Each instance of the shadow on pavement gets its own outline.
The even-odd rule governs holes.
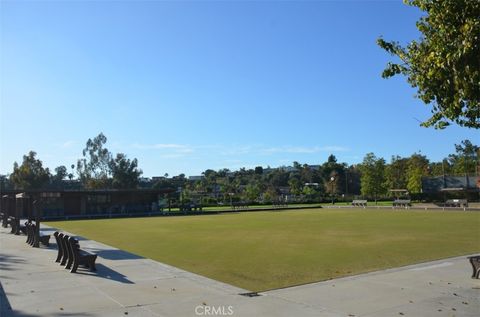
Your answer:
[[[88,250],[98,255],[98,257],[109,260],[130,260],[143,259],[143,257],[122,250],[116,249],[98,249],[89,247]]]
[[[3,317],[38,317],[43,315],[41,314],[36,315],[32,314],[29,314],[22,312],[15,311],[14,308],[12,308],[8,299],[1,283],[0,284],[0,316]],[[49,315],[50,316],[79,316],[79,317],[83,316],[88,317],[86,316],[91,316],[91,314],[81,313],[68,313],[61,312]]]
[[[126,276],[116,271],[111,269],[104,265],[100,263],[95,264],[97,270],[95,272],[91,272],[87,270],[82,270],[79,266],[79,270],[74,274],[90,275],[88,276],[103,278],[114,281],[127,284],[135,284],[135,283],[127,279]]]
[[[2,254],[0,254],[0,271],[14,270],[15,269],[11,267],[15,265],[15,264],[24,263],[27,261],[25,259],[20,257]]]

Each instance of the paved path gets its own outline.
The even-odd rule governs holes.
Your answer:
[[[54,262],[57,253],[55,243],[49,248],[32,248],[25,243],[25,236],[16,236],[9,234],[7,229],[0,228],[0,316],[159,316],[362,316],[476,316],[480,316],[480,280],[470,279],[471,269],[465,257],[453,258],[400,268],[266,292],[257,297],[246,297],[238,294],[248,291],[125,252],[91,240],[81,240],[82,248],[98,253],[97,272],[93,273],[79,269],[78,274],[72,274]],[[45,232],[51,229],[42,227]]]

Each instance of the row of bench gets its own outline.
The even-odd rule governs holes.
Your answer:
[[[364,207],[364,209],[367,205],[367,200],[353,200],[352,202],[352,206],[359,207]]]
[[[404,199],[396,199],[398,200],[394,200],[392,204],[393,207],[402,207],[407,208],[412,206],[411,201],[412,200]]]
[[[248,202],[233,202],[231,205],[232,210],[247,209],[249,209],[249,205]]]
[[[465,199],[450,199],[452,200],[448,200],[444,203],[444,207],[458,207],[467,208],[468,206],[468,201]],[[395,207],[403,207],[407,208],[412,206],[411,201],[412,200],[404,199],[397,199],[393,201],[392,206]],[[364,209],[367,205],[367,200],[353,200],[352,202],[352,206],[359,207],[364,207]]]
[[[80,249],[79,241],[73,237],[56,231],[54,234],[57,244],[58,252],[55,262],[59,263],[67,269],[70,269],[70,272],[75,273],[80,265],[87,267],[91,271],[96,271],[95,264],[97,256],[84,250]],[[51,246],[49,242],[51,236],[47,234],[42,234],[37,226],[39,225],[35,221],[29,220],[22,224],[15,219],[11,219],[6,224],[12,227],[11,234],[22,233],[27,235],[26,243],[33,247],[37,247],[41,244],[47,247]]]
[[[65,266],[65,269],[69,269],[71,273],[75,273],[80,265],[83,265],[91,271],[96,271],[95,263],[97,256],[96,254],[93,254],[84,250],[80,249],[79,241],[73,237],[70,237],[69,235],[56,231],[53,236],[56,238],[58,249],[57,257],[55,261],[56,263],[60,263],[60,265]]]
[[[393,207],[404,207],[406,208],[411,206],[411,200],[407,200],[397,199],[398,200],[394,200],[392,204]],[[366,200],[353,200],[352,202],[352,206],[357,207],[361,207],[365,208],[367,205],[368,201]]]
[[[278,201],[273,201],[272,203],[272,207],[275,208],[288,208],[288,202],[284,200],[276,200]]]
[[[24,225],[26,229],[27,238],[26,243],[30,245],[35,247],[39,245],[40,243],[48,247],[49,245],[50,235],[45,235],[38,232],[38,235],[37,232],[37,225],[31,221],[27,221]]]
[[[444,205],[446,207],[461,207],[466,208],[468,207],[468,203],[467,199],[449,199],[451,200],[447,200]]]

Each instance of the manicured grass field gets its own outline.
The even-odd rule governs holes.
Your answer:
[[[357,209],[340,209],[334,210],[315,209],[309,210],[237,213],[202,216],[140,218],[53,222],[47,224],[127,251],[253,291],[258,291],[317,281],[448,257],[480,252],[480,213],[455,211],[404,211]]]

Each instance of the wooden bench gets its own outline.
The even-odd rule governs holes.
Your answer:
[[[0,217],[2,220],[2,227],[7,228],[9,223],[8,220],[9,216],[8,218],[8,214],[9,213],[1,211],[3,212],[0,212]]]
[[[444,205],[446,207],[461,207],[465,208],[468,207],[468,203],[467,199],[449,199],[451,200],[447,200]]]
[[[39,232],[37,234],[37,224],[31,223],[31,225],[30,225],[32,233],[31,233],[33,237],[32,236],[33,241],[32,242],[32,246],[38,246],[39,242],[40,243],[48,247],[50,245],[49,241],[50,239],[50,235],[46,235]]]
[[[29,221],[25,222],[27,237],[26,243],[30,245],[33,245],[34,239],[34,234],[31,222],[27,222]]]
[[[25,225],[20,223],[20,219],[16,217],[10,216],[7,221],[8,225],[9,223],[11,227],[11,231],[10,233],[14,234],[19,235],[20,233],[27,234],[26,227]]]
[[[468,258],[472,266],[473,271],[472,278],[476,278],[479,279],[480,277],[480,255],[476,255],[478,256],[474,256],[468,257]]]
[[[190,204],[183,204],[179,205],[179,211],[184,212],[200,211],[204,210],[203,209],[202,205],[193,203],[188,203]]]
[[[60,265],[64,267],[67,263],[69,259],[71,251],[70,253],[68,245],[68,239],[71,238],[67,235],[62,233],[60,234],[59,235],[59,239],[60,243],[59,247],[63,248],[62,249],[62,256],[60,261]]]
[[[246,209],[250,208],[249,207],[248,203],[246,202],[233,202],[231,206],[233,210]]]
[[[367,202],[369,201],[365,200],[353,200],[352,202],[352,206],[357,207],[361,207],[365,208],[367,206]]]
[[[40,243],[48,247],[49,245],[50,235],[46,235],[39,233],[37,235],[37,225],[30,221],[25,222],[25,223],[27,238],[26,242],[30,245],[33,246],[37,246],[37,248],[39,243]]]
[[[5,221],[2,220],[2,227],[3,225],[5,229],[6,228],[9,226],[12,226],[12,218],[8,216],[7,217]],[[11,234],[13,232],[12,230]]]
[[[26,225],[24,224],[20,224],[19,227],[20,232],[24,234],[27,234],[26,229],[27,231]]]
[[[272,207],[275,208],[286,208],[288,207],[288,203],[284,200],[277,200],[272,202]]]
[[[15,217],[9,216],[8,219],[8,224],[10,225],[11,229],[10,233],[13,234],[15,234],[16,229],[15,222]]]
[[[393,201],[393,207],[402,207],[406,208],[411,207],[411,200],[405,199],[397,199]]]
[[[70,239],[73,238],[66,234],[62,233],[58,233],[57,235],[54,234],[58,240],[58,250],[56,262],[57,262],[57,258],[59,261],[61,266],[65,266],[65,269],[71,269],[74,262],[74,253],[72,248],[70,244]],[[76,241],[78,246],[79,246],[78,242],[75,238],[75,242]]]
[[[69,263],[71,264],[71,268],[70,272],[74,274],[77,270],[79,265],[82,265],[86,267],[91,271],[96,271],[95,265],[95,261],[97,257],[97,255],[88,252],[80,249],[79,243],[77,239],[70,237],[68,240],[68,244],[71,252],[70,255],[72,255],[72,259],[69,258]],[[69,266],[65,268],[70,268]]]
[[[57,230],[53,235],[54,235],[57,245],[58,252],[57,255],[55,262],[60,263],[63,257],[65,251],[64,250],[63,242],[60,240],[63,239],[63,233],[59,233]]]

